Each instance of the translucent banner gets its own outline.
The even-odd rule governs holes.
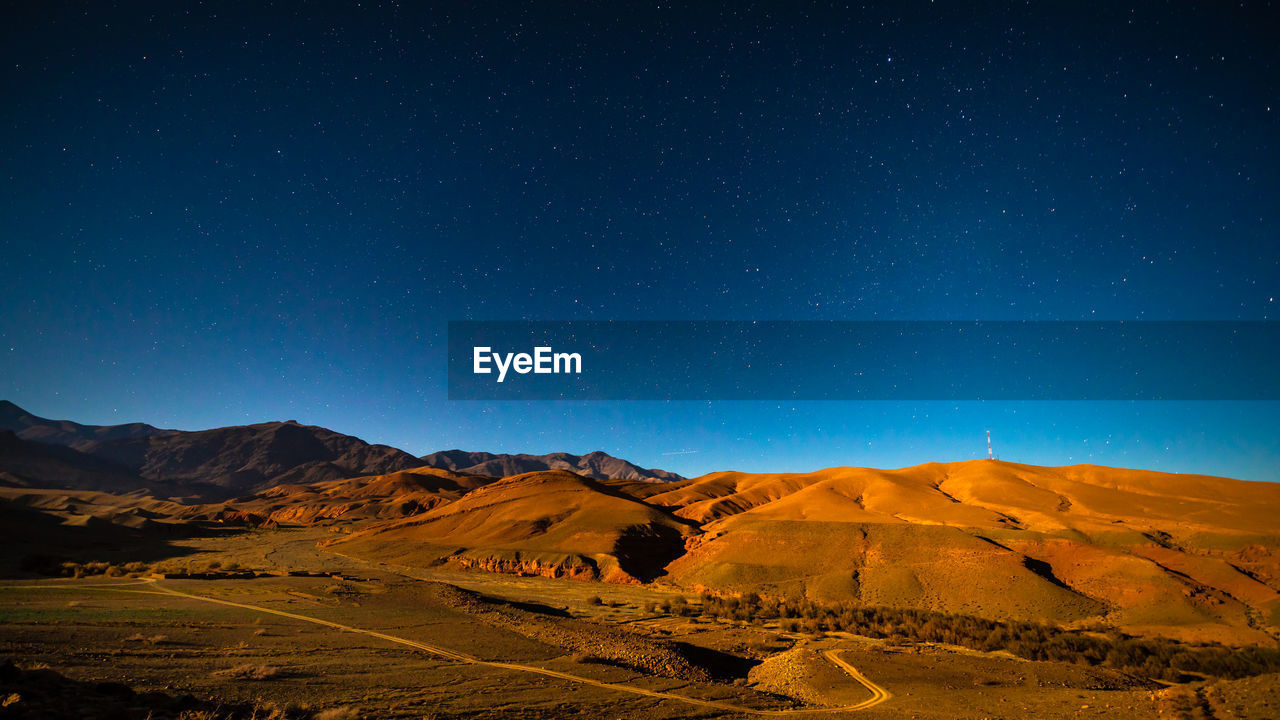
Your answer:
[[[1280,400],[1280,322],[931,322],[665,322],[647,321],[495,322],[467,321],[448,323],[448,396],[452,400]]]

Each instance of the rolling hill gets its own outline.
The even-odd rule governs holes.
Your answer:
[[[896,470],[836,468],[805,474],[714,473],[647,498],[647,502],[699,523],[702,532],[667,570],[677,582],[734,590],[800,595],[827,601],[847,600],[998,617],[1086,624],[1095,621],[1192,639],[1264,638],[1263,626],[1280,626],[1280,485],[1207,477],[1085,466],[1050,468],[980,460],[957,463],[934,463]]]
[[[239,522],[252,525],[291,524],[311,525],[328,521],[361,521],[407,517],[458,499],[468,492],[498,478],[462,474],[431,467],[420,467],[387,474],[326,481],[309,484],[288,483],[274,486],[259,493],[214,505],[195,506],[185,514],[188,518]]]
[[[916,608],[1002,619],[1043,620],[1077,627],[1110,626],[1192,640],[1268,642],[1280,625],[1280,485],[1217,478],[1087,466],[1050,468],[982,460],[885,470],[847,467],[792,474],[715,473],[679,483],[598,482],[562,471],[527,473],[492,482],[413,516],[370,524],[332,546],[343,553],[423,567],[442,563],[496,571],[630,582],[657,578],[689,589]],[[649,553],[644,563],[634,561],[639,547]]]
[[[521,474],[483,485],[455,501],[402,520],[374,525],[336,542],[333,547],[341,552],[411,565],[451,564],[460,567],[529,574],[622,582],[646,581],[660,574],[666,563],[683,552],[685,537],[697,531],[693,525],[593,480],[562,470]]]

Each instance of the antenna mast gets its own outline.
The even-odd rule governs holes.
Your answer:
[[[994,459],[992,447],[991,436],[990,430],[986,430],[987,436],[988,451],[989,459]]]

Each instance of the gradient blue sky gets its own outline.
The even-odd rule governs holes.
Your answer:
[[[320,425],[419,453],[448,448],[536,452],[601,450],[689,475],[718,469],[799,470],[842,464],[893,466],[982,456],[989,427],[1004,459],[1045,464],[1089,462],[1280,481],[1277,403],[450,403],[446,398],[444,340],[447,320],[699,319],[718,320],[928,319],[1273,320],[1280,287],[1280,159],[1276,150],[1280,47],[1266,33],[1278,11],[1266,6],[1115,5],[1083,13],[1073,5],[891,3],[883,10],[789,4],[459,4],[430,9],[384,2],[340,10],[321,5],[131,3],[124,7],[42,2],[4,10],[0,75],[0,247],[0,395],[40,415],[96,423],[142,421],[183,430],[286,418]]]

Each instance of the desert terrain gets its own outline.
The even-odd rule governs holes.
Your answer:
[[[450,451],[420,458],[318,428],[282,422],[188,433],[139,425],[98,427],[43,419],[10,407],[0,439],[0,599],[0,717],[259,718],[710,718],[769,717],[968,718],[1267,718],[1280,713],[1280,485],[1092,466],[1046,467],[982,460],[885,470],[849,467],[786,474],[723,472],[687,479],[601,454],[503,455]]]

